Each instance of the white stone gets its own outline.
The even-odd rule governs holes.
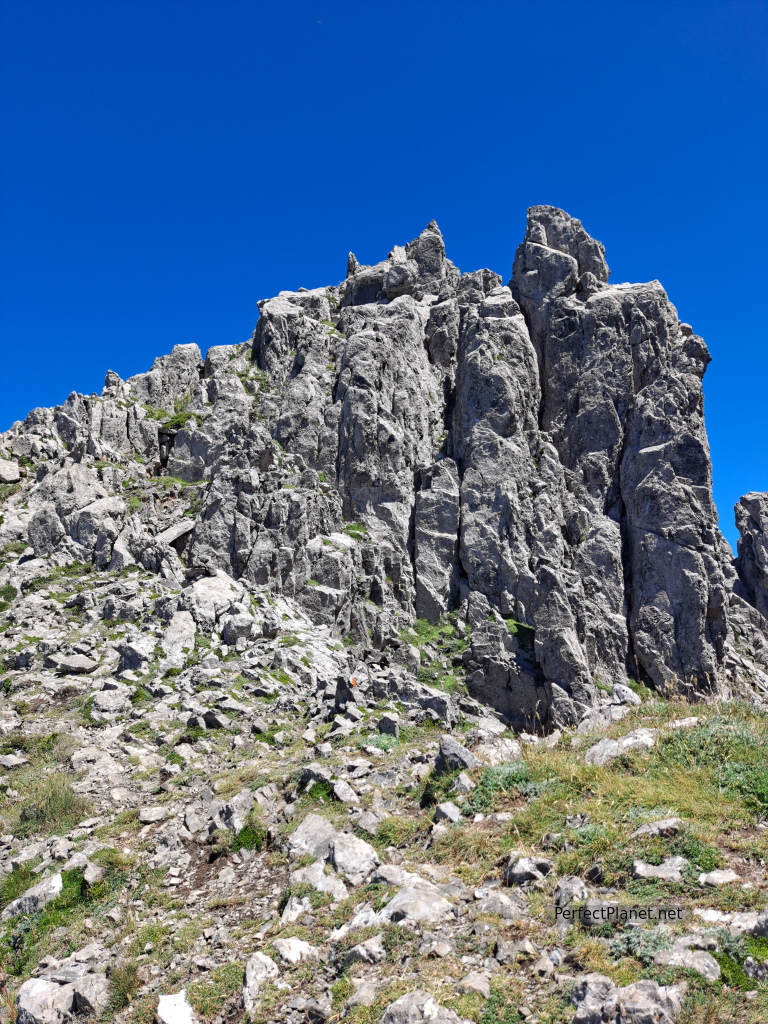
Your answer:
[[[183,988],[179,993],[159,996],[156,1014],[159,1024],[195,1024],[197,1019],[192,1008],[186,998],[186,992]]]
[[[280,973],[276,963],[268,956],[260,952],[254,952],[246,964],[242,997],[245,1010],[249,1012],[253,1011],[257,1004],[259,990],[264,983],[278,977]]]
[[[273,943],[283,960],[289,963],[294,964],[301,962],[319,960],[320,952],[318,948],[296,937],[291,937],[286,939],[275,939]]]

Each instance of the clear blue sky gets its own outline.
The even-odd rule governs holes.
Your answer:
[[[731,505],[746,491],[768,489],[766,439],[766,132],[768,3],[721,0],[426,2],[399,4],[234,0],[3,0],[1,8],[2,178],[0,430],[35,406],[58,404],[71,390],[100,391],[108,367],[127,377],[178,343],[221,344],[247,339],[257,316],[255,302],[284,288],[335,283],[343,277],[348,249],[371,263],[414,236],[432,217],[440,223],[451,258],[464,270],[487,266],[508,277],[529,204],[563,206],[606,244],[614,281],[660,278],[684,319],[706,338],[714,358],[704,383],[721,527],[734,539]]]

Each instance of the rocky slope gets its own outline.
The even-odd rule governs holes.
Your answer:
[[[35,410],[0,437],[0,632],[4,848],[0,956],[9,975],[7,1006],[25,1024],[53,1024],[81,1012],[164,1019],[332,1020],[418,1024],[423,1020],[672,1020],[700,1005],[699,981],[721,986],[721,967],[750,980],[734,1021],[761,1004],[762,971],[739,936],[762,936],[760,843],[738,864],[724,837],[761,820],[763,790],[722,783],[738,802],[718,824],[681,807],[679,794],[626,800],[620,821],[605,811],[599,840],[583,842],[596,792],[664,761],[690,731],[692,779],[730,713],[753,777],[762,780],[763,705],[768,692],[768,498],[750,493],[738,504],[739,554],[734,560],[717,528],[700,384],[710,355],[657,284],[610,284],[603,248],[562,210],[534,207],[507,286],[488,269],[462,274],[448,259],[436,224],[374,266],[361,266],[351,254],[343,284],[264,300],[251,343],[200,350],[184,344],[125,382],[110,370],[101,396],[72,394],[60,408]],[[605,894],[629,897],[649,879],[674,886],[669,894],[716,915],[682,931],[651,929],[660,959],[635,957],[634,975],[585,924],[563,931],[550,921],[552,907]],[[608,836],[635,857],[605,872],[594,866]],[[631,836],[627,824],[671,819],[678,824]],[[715,910],[692,886],[728,896]],[[695,720],[675,707],[683,699],[699,702]],[[718,869],[735,877],[699,883]]]

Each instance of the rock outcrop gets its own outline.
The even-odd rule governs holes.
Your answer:
[[[768,591],[764,535],[765,495],[747,495],[737,509],[742,542],[735,572],[717,527],[700,384],[709,358],[705,344],[677,315],[660,284],[611,284],[602,246],[565,212],[545,206],[531,208],[509,286],[488,269],[462,274],[447,258],[437,224],[375,266],[361,266],[351,254],[342,285],[286,293],[263,302],[251,345],[212,347],[203,361],[196,345],[178,346],[145,373],[124,381],[109,371],[102,396],[71,395],[61,408],[36,410],[0,438],[7,481],[16,481],[19,460],[26,474],[6,502],[0,540],[29,543],[36,558],[60,565],[73,560],[115,570],[136,564],[181,590],[162,606],[166,620],[186,612],[199,573],[223,572],[241,596],[197,620],[204,633],[215,627],[233,645],[255,630],[246,594],[286,598],[313,622],[380,650],[401,648],[400,635],[416,617],[434,624],[454,612],[469,634],[461,665],[469,695],[497,710],[517,729],[578,723],[595,706],[599,689],[635,679],[662,691],[696,697],[762,687]],[[735,650],[731,615],[753,639],[746,658]],[[130,617],[125,601],[115,603],[110,618]],[[165,501],[153,485],[171,477]]]

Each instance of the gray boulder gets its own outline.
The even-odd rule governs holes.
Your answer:
[[[60,985],[45,978],[33,978],[23,983],[17,995],[17,1021],[21,1024],[62,1024],[70,1018],[74,1007],[74,984]]]
[[[291,855],[297,858],[304,854],[309,854],[316,858],[325,859],[328,855],[331,843],[337,834],[335,829],[327,819],[310,812],[287,838],[287,846]]]
[[[22,895],[8,904],[3,911],[1,920],[5,921],[21,915],[33,914],[57,897],[62,890],[63,882],[61,873],[57,872],[33,886]]]
[[[20,481],[20,472],[18,463],[4,458],[0,458],[0,484],[12,484]]]
[[[481,762],[465,747],[450,735],[445,734],[441,736],[439,753],[435,763],[435,773],[439,775],[446,774],[459,770],[473,769],[480,766]]]
[[[257,951],[252,954],[246,964],[242,995],[243,1006],[246,1012],[251,1012],[257,1007],[259,996],[259,991],[265,982],[269,981],[279,976],[279,970],[275,962],[265,954]]]
[[[439,1005],[426,991],[418,990],[401,997],[388,1005],[381,1018],[380,1024],[438,1024],[469,1024],[464,1018],[460,1018],[455,1012]]]
[[[371,845],[349,833],[336,833],[329,841],[328,859],[338,873],[354,886],[361,884],[365,879],[369,877],[380,862],[379,856]]]
[[[661,986],[652,981],[643,980],[622,988],[616,986],[608,977],[593,972],[578,978],[574,984],[571,997],[577,1008],[570,1024],[673,1024],[682,1008],[683,997],[687,989],[685,983],[673,986]]]

